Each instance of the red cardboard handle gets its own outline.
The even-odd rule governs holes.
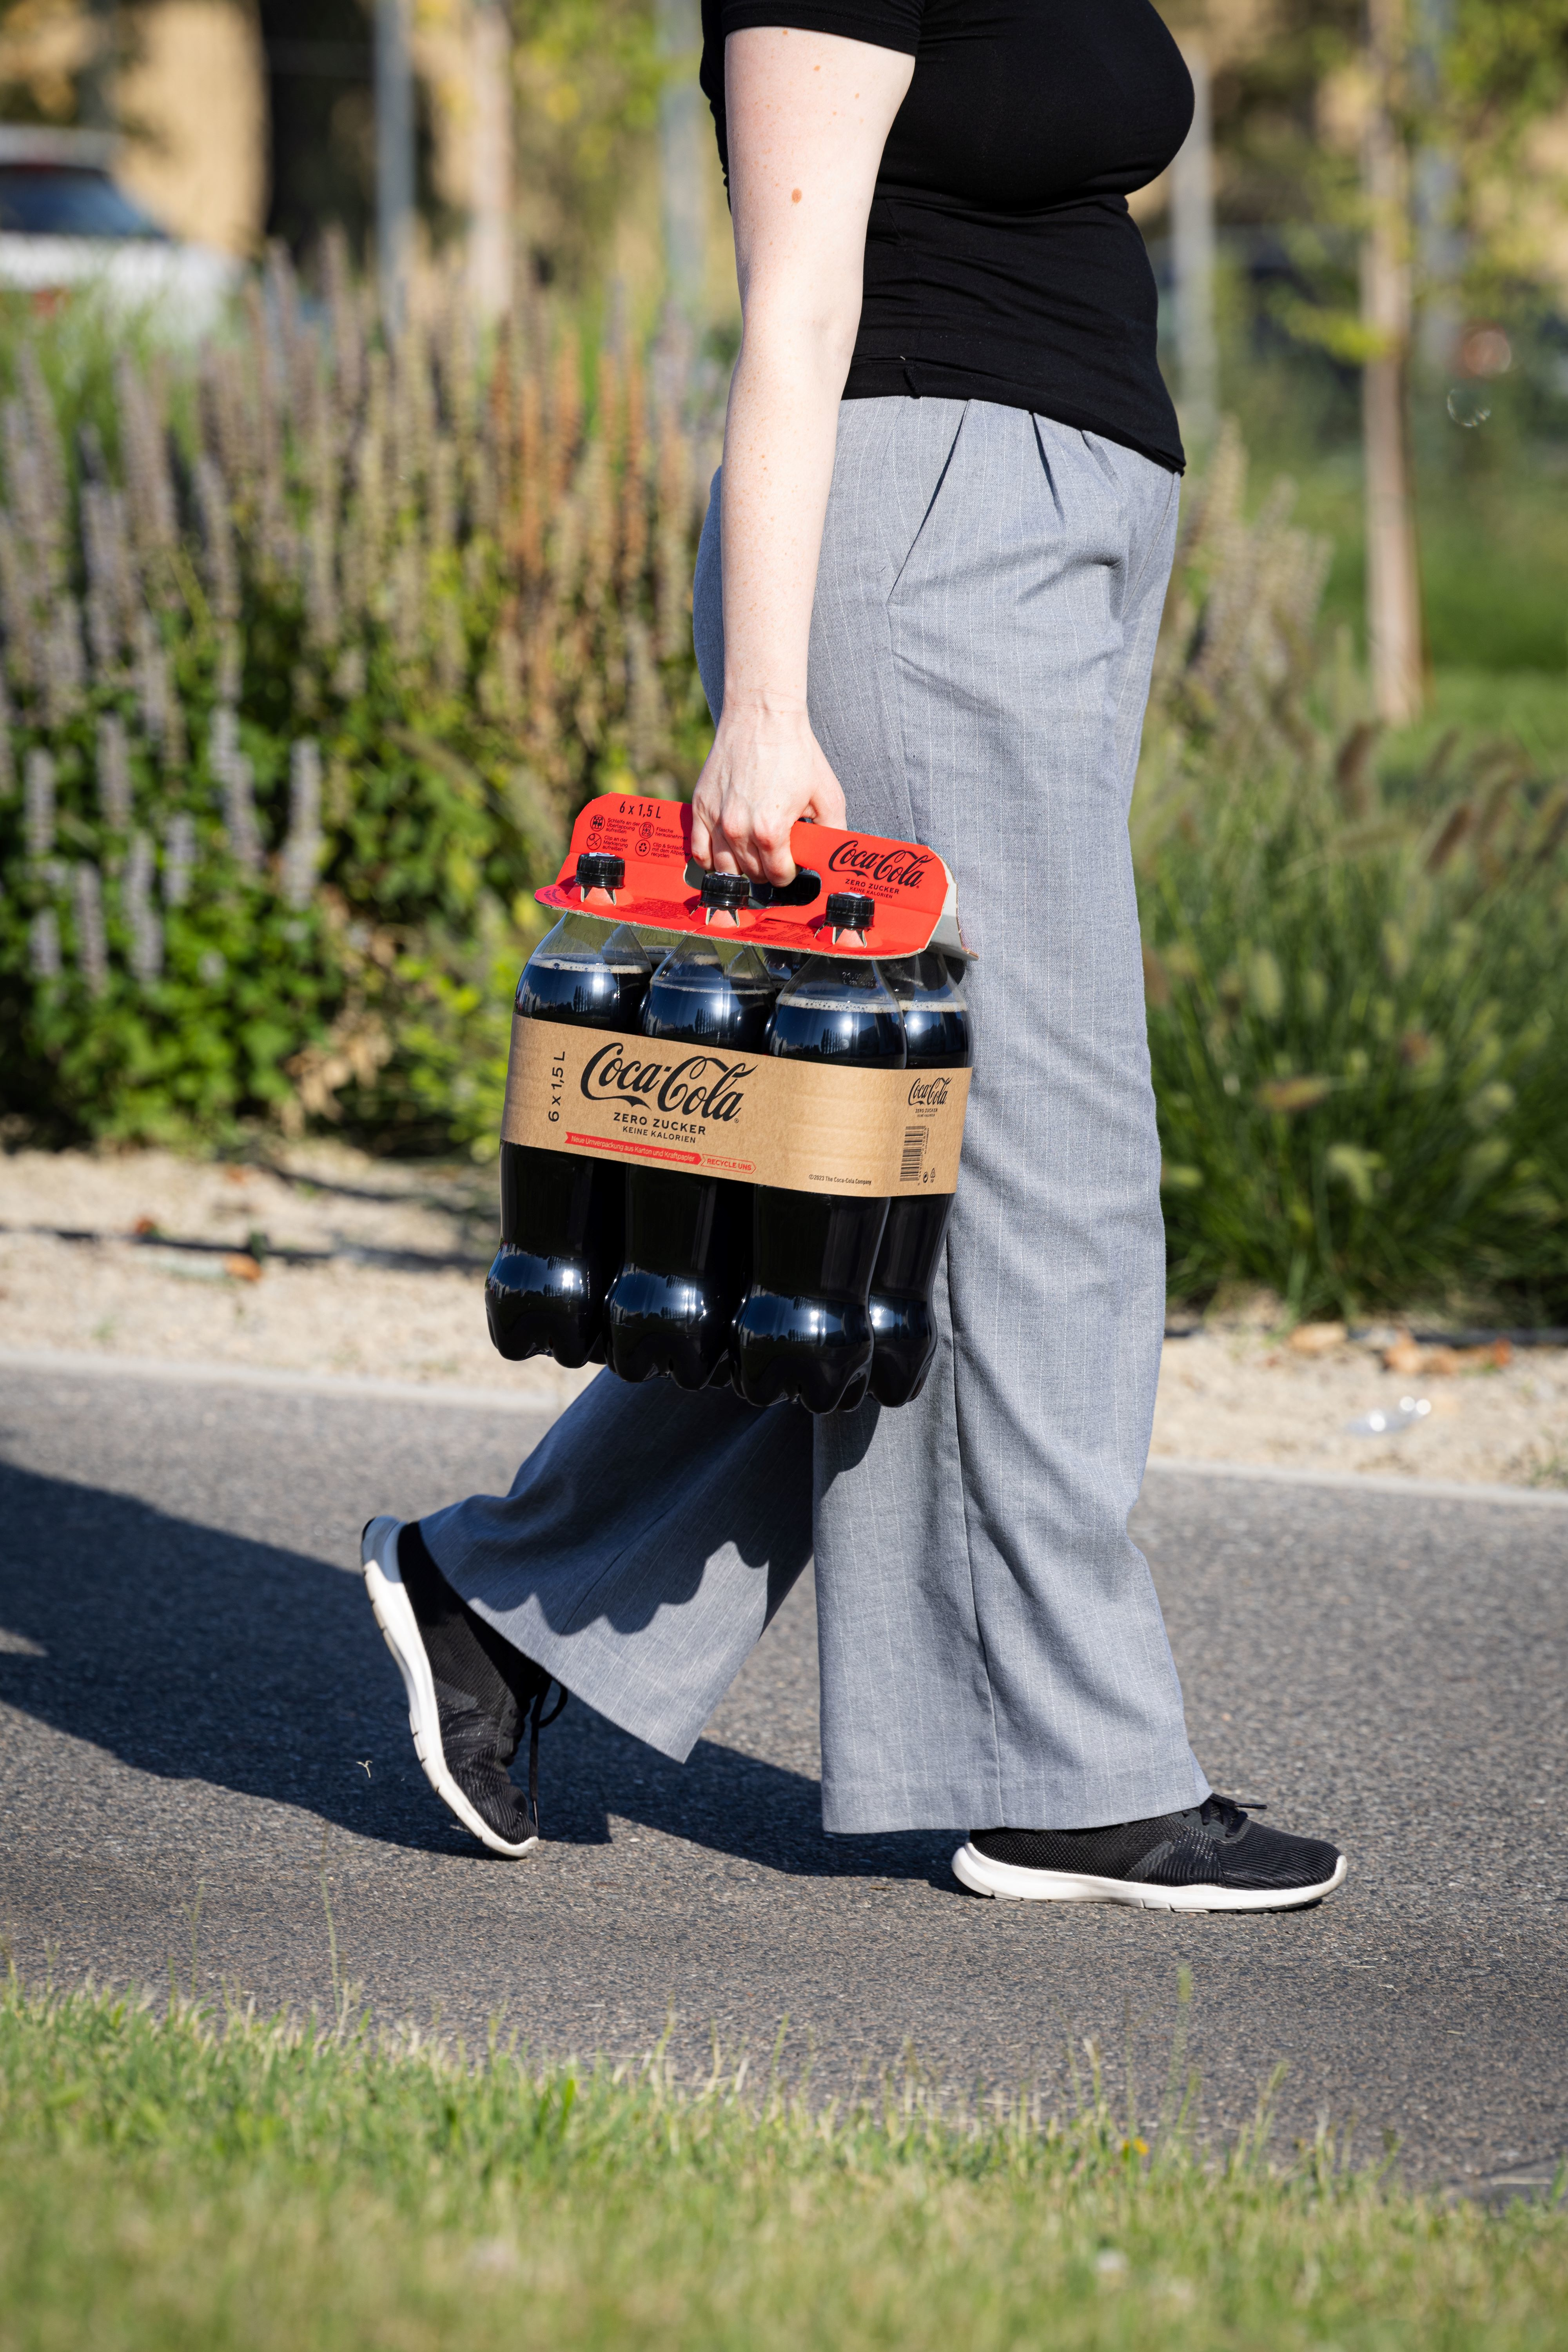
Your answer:
[[[924,845],[803,823],[792,829],[791,845],[798,877],[792,886],[752,885],[752,904],[722,921],[721,935],[792,950],[894,959],[918,953],[933,941],[954,954],[968,955],[958,928],[954,879],[940,855]],[[558,880],[534,894],[541,904],[657,929],[721,934],[700,899],[700,874],[691,862],[691,811],[686,803],[609,793],[588,803],[578,816]],[[875,901],[875,919],[864,935],[834,931],[826,919],[826,898],[836,891],[854,891]],[[612,894],[599,887],[584,894],[574,882],[578,856],[595,851],[619,856],[626,865],[625,883]]]

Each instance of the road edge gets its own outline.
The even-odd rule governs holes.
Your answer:
[[[0,1372],[31,1372],[65,1377],[104,1376],[175,1385],[222,1385],[370,1402],[413,1402],[460,1409],[530,1413],[562,1410],[588,1381],[583,1375],[535,1367],[528,1385],[513,1390],[307,1372],[214,1360],[170,1360],[67,1350],[0,1349]],[[1568,1511],[1568,1492],[1516,1487],[1495,1483],[1455,1481],[1167,1455],[1151,1455],[1147,1471],[1185,1477],[1209,1477],[1404,1496]]]
[[[174,1385],[216,1385],[378,1402],[439,1403],[461,1408],[531,1412],[562,1411],[596,1372],[597,1367],[584,1376],[555,1367],[531,1367],[516,1390],[319,1373],[212,1360],[169,1360],[94,1354],[84,1350],[16,1349],[0,1347],[0,1371],[34,1372],[65,1377],[100,1376]]]

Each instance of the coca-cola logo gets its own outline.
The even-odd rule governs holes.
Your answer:
[[[905,845],[868,847],[853,836],[836,848],[827,861],[830,872],[853,874],[864,880],[879,882],[898,887],[913,887],[921,881],[933,863],[930,855]]]
[[[754,1073],[756,1065],[724,1061],[710,1054],[693,1054],[672,1063],[658,1059],[627,1056],[619,1039],[601,1048],[587,1060],[580,1077],[580,1091],[588,1101],[631,1099],[667,1115],[724,1121],[734,1120],[742,1107],[744,1084]]]
[[[942,1108],[949,1099],[952,1081],[948,1075],[943,1074],[917,1080],[910,1088],[908,1101],[910,1108],[931,1109]]]

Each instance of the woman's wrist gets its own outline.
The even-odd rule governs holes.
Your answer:
[[[719,732],[728,732],[742,725],[752,730],[763,729],[784,735],[809,728],[808,704],[805,693],[784,694],[768,688],[733,687],[726,680]]]

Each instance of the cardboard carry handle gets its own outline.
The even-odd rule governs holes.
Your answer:
[[[700,901],[701,873],[691,860],[691,811],[686,803],[611,793],[588,803],[579,814],[557,881],[535,892],[539,902],[551,908],[668,932],[713,932],[757,945],[803,952],[892,960],[911,956],[932,945],[967,961],[970,954],[960,931],[953,877],[937,852],[920,845],[803,823],[793,827],[790,845],[798,873],[792,885],[752,884],[749,906],[719,919]],[[827,919],[827,899],[849,890],[874,901],[874,919],[863,933],[835,928]],[[578,859],[595,852],[622,859],[626,878],[613,889],[577,885]]]
[[[919,1197],[952,1193],[956,1189],[970,1070],[859,1069],[762,1054],[746,1055],[514,1015],[502,1136],[507,1142],[594,1159],[847,1198]]]

